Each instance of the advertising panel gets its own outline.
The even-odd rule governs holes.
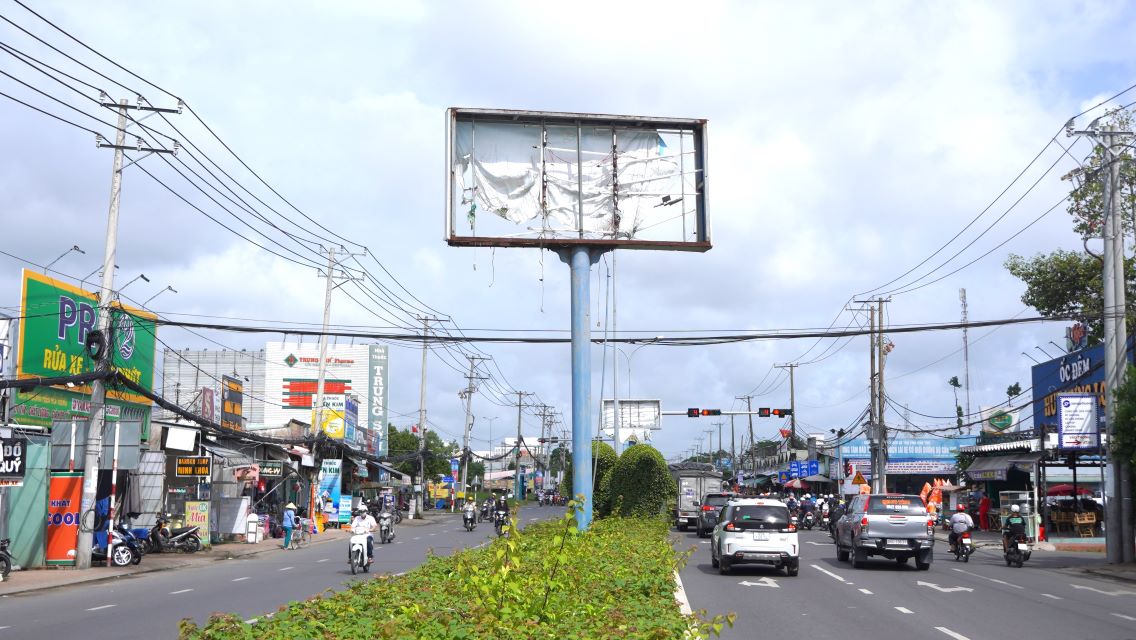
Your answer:
[[[359,414],[358,410],[359,402],[357,397],[347,394],[344,398],[344,438],[346,443],[350,446],[357,448],[357,429],[359,422]]]
[[[195,526],[200,527],[199,536],[203,546],[207,547],[210,546],[210,502],[206,501],[187,501],[185,504],[185,522],[186,526],[191,527]]]
[[[1055,432],[1058,428],[1058,394],[1095,394],[1098,398],[1097,418],[1099,432],[1105,432],[1104,417],[1105,388],[1104,379],[1104,344],[1099,344],[1093,347],[1070,353],[1064,356],[1033,366],[1031,372],[1033,395],[1033,417],[1035,433]],[[1136,337],[1130,337],[1127,345],[1126,358],[1129,363],[1133,362],[1133,342]]]
[[[177,456],[175,463],[175,477],[211,477],[211,464],[212,458],[208,456]]]
[[[1058,398],[1059,410],[1059,449],[1096,449],[1100,446],[1099,433],[1099,422],[1097,418],[1097,408],[1098,396],[1091,394],[1059,394]]]
[[[222,377],[222,395],[221,426],[228,429],[237,430],[243,430],[243,382],[237,378],[226,375]]]
[[[0,438],[0,486],[23,486],[24,477],[26,468],[27,444],[26,439],[18,437]]]
[[[265,348],[265,407],[264,422],[266,427],[281,427],[291,419],[308,422],[313,408],[319,371],[319,344],[300,344],[296,342],[269,342]],[[364,345],[328,345],[325,362],[324,396],[352,394],[360,398],[360,414],[365,416],[369,408],[367,395],[368,373],[368,347]]]
[[[386,345],[375,344],[368,347],[369,372],[368,403],[360,408],[368,417],[364,420],[374,437],[374,454],[384,456],[388,454],[388,349]]]
[[[910,475],[920,474],[933,475],[948,475],[957,473],[956,461],[959,447],[975,445],[976,437],[941,438],[936,436],[920,437],[897,437],[893,434],[888,443],[887,474]],[[859,438],[846,443],[841,447],[844,460],[851,463],[870,478],[870,447],[867,439]]]
[[[50,566],[67,566],[75,564],[83,476],[83,472],[52,472],[50,476],[46,530],[46,563]]]
[[[342,522],[349,522],[350,514],[350,504],[345,514],[340,514],[341,493],[342,459],[324,459],[322,463],[318,478],[319,498],[321,510],[326,516],[329,523],[341,522],[341,516],[348,518]]]
[[[89,373],[95,368],[85,352],[85,342],[89,333],[98,327],[97,295],[35,272],[24,270],[23,275],[22,300],[23,315],[18,334],[16,373],[18,377],[53,377]],[[112,309],[111,339],[108,349],[113,366],[121,373],[147,390],[153,389],[156,334],[154,316],[144,311],[122,306]],[[56,401],[36,404],[32,399],[27,406],[20,404],[13,413],[13,419],[21,424],[49,427],[60,418],[55,412],[70,404],[69,399],[90,399],[90,386],[80,386],[73,389],[59,388],[55,390]],[[143,433],[148,435],[151,403],[145,396],[126,391],[108,390],[107,397],[112,405],[134,404],[143,424]],[[20,393],[17,403],[34,397],[34,393]],[[69,412],[62,420],[72,419]]]
[[[310,419],[312,424],[331,438],[344,440],[346,432],[346,424],[345,413],[346,397],[342,395],[325,395],[323,399],[324,411],[318,412],[313,408]]]
[[[206,420],[212,422],[219,422],[217,413],[214,409],[215,391],[213,387],[207,386],[201,388],[200,395],[200,405],[199,414]]]

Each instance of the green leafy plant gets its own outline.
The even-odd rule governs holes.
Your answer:
[[[624,451],[610,474],[608,491],[609,495],[618,499],[618,508],[611,510],[613,514],[624,516],[656,516],[663,513],[668,503],[677,497],[677,486],[669,471],[665,460],[659,451],[648,445],[640,445]]]

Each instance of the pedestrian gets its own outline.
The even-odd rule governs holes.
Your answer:
[[[284,532],[284,537],[283,548],[286,549],[290,548],[291,539],[296,522],[296,517],[295,513],[296,505],[290,502],[285,506],[282,520],[282,524]]]
[[[985,531],[989,529],[989,523],[988,516],[991,506],[991,502],[989,496],[983,495],[979,504],[979,518],[980,528]]]

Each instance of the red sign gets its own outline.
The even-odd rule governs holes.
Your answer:
[[[83,472],[51,472],[46,529],[46,564],[58,566],[75,564],[80,506],[83,478]]]
[[[790,430],[786,429],[779,429],[780,433],[783,438],[788,438],[791,432]]]

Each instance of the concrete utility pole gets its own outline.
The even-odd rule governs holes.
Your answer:
[[[489,379],[482,376],[475,376],[476,363],[489,358],[478,356],[466,355],[470,368],[469,373],[466,377],[468,382],[467,388],[462,392],[466,401],[466,425],[464,430],[461,480],[460,484],[464,495],[468,498],[468,472],[470,453],[470,448],[469,444],[471,431],[473,424],[473,417],[471,407],[472,397],[476,390],[474,382]]]
[[[970,388],[969,371],[969,353],[968,334],[966,326],[968,322],[968,311],[966,289],[961,287],[959,293],[961,305],[961,320],[964,326],[962,330],[963,344],[964,374],[964,383],[967,421],[969,421],[971,409],[969,392]],[[968,427],[968,434],[970,430]]]
[[[411,520],[423,507],[425,484],[424,454],[426,443],[426,386],[429,327],[430,322],[438,322],[439,320],[431,316],[418,316],[417,319],[423,323],[423,336],[421,366],[419,421],[419,453],[418,457],[419,465],[419,472],[418,476],[419,486],[415,492],[414,506],[408,516]]]
[[[519,459],[520,458],[521,442],[522,417],[524,404],[523,397],[534,395],[533,393],[517,391],[518,398],[517,431],[515,446],[514,465],[514,498],[520,500],[520,495],[521,477]]]
[[[884,314],[884,298],[878,300],[876,345],[878,362],[877,377],[877,407],[878,411],[877,416],[879,424],[879,437],[881,441],[879,448],[880,465],[879,474],[879,492],[886,492],[886,476],[888,456],[888,435],[886,427],[886,397],[884,379],[886,348],[883,334]]]
[[[98,331],[103,340],[102,355],[95,365],[97,373],[111,372],[114,349],[112,330],[111,309],[116,252],[124,152],[128,150],[147,152],[144,156],[130,162],[127,167],[154,153],[175,153],[177,146],[170,150],[125,145],[128,110],[170,113],[180,113],[180,109],[169,109],[140,105],[129,105],[124,98],[119,103],[101,102],[103,107],[117,107],[119,112],[115,144],[102,143],[102,137],[97,137],[99,148],[114,148],[111,191],[99,299]],[[100,378],[92,382],[91,413],[86,442],[80,510],[80,525],[76,547],[76,569],[90,569],[99,470],[106,417],[106,382]],[[114,523],[113,503],[108,516],[108,523]]]
[[[751,459],[751,472],[756,475],[757,458],[754,449],[755,444],[753,428],[752,406],[751,405],[752,395],[747,395],[743,396],[737,396],[736,399],[744,399],[746,402],[748,416],[750,446],[749,451]]]
[[[788,369],[789,373],[790,389],[790,423],[791,429],[790,448],[796,440],[796,423],[795,400],[795,382],[794,372],[796,367],[800,365],[796,363],[790,363],[782,365],[775,365],[777,368]]]
[[[336,258],[336,246],[331,246],[326,248],[328,255],[328,265],[326,274],[321,274],[327,278],[322,325],[322,332],[320,338],[320,351],[318,367],[316,391],[313,407],[315,413],[311,436],[323,428],[325,407],[324,402],[326,375],[328,331],[330,322],[330,313],[332,293],[339,285],[334,282],[337,277],[341,277],[344,281],[352,279],[344,273],[344,276],[336,276],[335,271],[338,262]],[[349,256],[353,254],[345,254]]]
[[[723,448],[722,443],[722,427],[724,426],[724,422],[721,421],[714,424],[718,427],[718,447],[714,451],[714,458],[715,466],[718,467],[719,453]]]

